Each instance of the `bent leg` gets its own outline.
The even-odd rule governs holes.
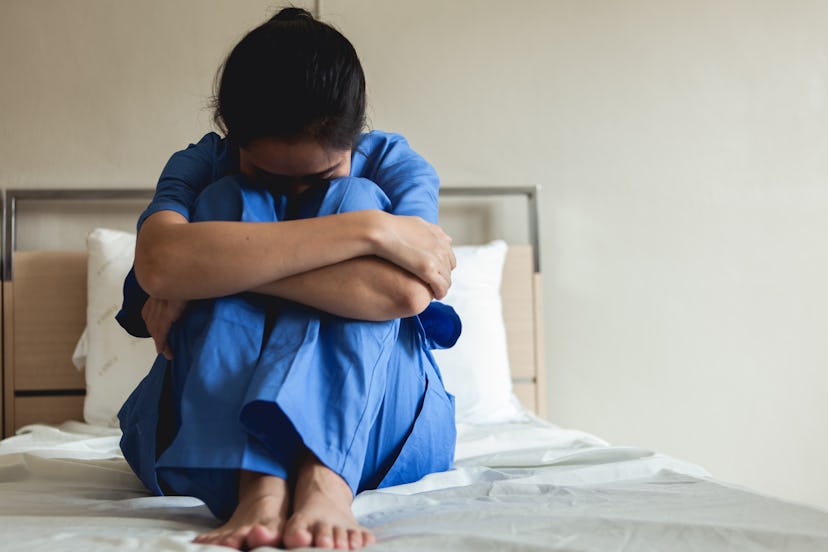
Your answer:
[[[430,350],[426,333],[417,316],[393,322],[395,327],[392,343],[388,344],[388,356],[382,360],[382,381],[376,380],[373,384],[382,386],[379,403],[372,405],[371,424],[358,443],[359,456],[362,460],[362,471],[355,486],[353,480],[348,481],[354,491],[412,482],[429,473],[450,469],[453,460],[456,437],[453,397],[445,391],[439,371]],[[363,209],[388,210],[390,202],[382,190],[368,179],[347,177],[332,181],[319,210],[319,216]]]
[[[299,434],[308,452],[298,471],[293,513],[284,530],[286,547],[318,546],[341,546],[360,547],[373,541],[373,536],[357,524],[349,510],[353,494],[360,490],[375,487],[388,481],[413,481],[428,473],[450,468],[454,445],[454,414],[448,396],[437,402],[426,392],[431,386],[433,398],[440,395],[442,387],[424,341],[424,332],[416,319],[370,322],[343,319],[291,303],[281,310],[260,361],[275,370],[256,372],[263,375],[280,374],[280,379],[269,385],[266,381],[257,382],[250,388],[269,391],[251,397],[241,415],[246,427],[267,446],[276,448],[282,437],[267,422],[282,413],[291,421],[289,428]],[[371,182],[363,179],[349,178],[332,181],[317,210],[304,206],[308,214],[319,216],[363,209],[388,209],[387,197]],[[432,455],[419,446],[425,442],[437,442]]]
[[[298,437],[284,439],[278,451],[273,452],[264,448],[258,439],[248,433],[240,420],[240,413],[271,317],[272,302],[250,293],[195,303],[177,329],[176,376],[182,427],[172,444],[159,460],[159,472],[166,483],[177,492],[202,498],[219,518],[226,521],[221,527],[197,537],[195,542],[250,549],[281,545],[283,528],[290,507],[290,494],[287,481],[300,448]],[[193,221],[216,220],[234,220],[276,223],[284,215],[285,201],[262,190],[247,187],[242,177],[230,176],[213,183],[199,197],[192,216]],[[288,423],[274,419],[273,424]]]
[[[294,443],[292,454],[286,442],[280,457],[275,457],[246,432],[239,419],[248,382],[259,357],[267,322],[267,305],[249,294],[191,302],[184,316],[174,324],[169,337],[176,353],[175,360],[157,368],[163,371],[165,384],[155,386],[153,393],[159,406],[155,428],[144,422],[141,431],[145,447],[154,451],[152,461],[159,488],[168,493],[192,495],[202,499],[218,518],[227,519],[235,509],[238,493],[238,470],[244,469],[286,478],[291,458],[300,450],[298,441]],[[254,214],[260,220],[278,221],[277,203],[268,194],[246,193],[241,177],[226,177],[208,186],[198,199],[192,215],[193,220],[239,220]]]
[[[298,439],[325,465],[343,477],[355,493],[361,478],[368,434],[383,398],[386,370],[396,339],[399,321],[373,322],[344,319],[298,304],[285,301],[280,306],[249,387],[250,391],[241,414],[243,424],[265,447],[276,453],[285,441]],[[292,200],[289,210],[295,217],[320,216],[367,209],[386,209],[389,204],[387,197],[374,183],[366,179],[347,177],[331,181],[328,185],[311,188]],[[272,423],[286,418],[289,423]]]

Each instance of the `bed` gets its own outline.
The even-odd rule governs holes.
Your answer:
[[[531,244],[506,246],[502,241],[459,248],[455,295],[450,298],[463,308],[471,341],[454,356],[438,357],[450,391],[458,391],[458,442],[454,469],[409,484],[360,494],[352,505],[359,520],[377,534],[377,551],[450,550],[565,550],[569,551],[698,550],[828,551],[828,512],[766,496],[716,479],[700,466],[637,446],[614,446],[593,435],[546,422],[537,228],[537,192],[535,188],[486,189],[447,190],[465,196],[517,193],[527,198]],[[89,237],[87,251],[15,250],[19,202],[147,199],[151,191],[34,191],[16,190],[4,195],[3,316],[3,427],[6,437],[0,444],[0,528],[3,550],[206,550],[212,547],[190,543],[195,535],[217,524],[201,501],[188,497],[153,497],[148,494],[123,460],[118,447],[120,434],[102,404],[115,393],[94,378],[114,373],[112,360],[94,360],[97,321],[111,319],[112,304],[95,304],[108,284],[101,279],[113,265],[130,261],[105,255],[114,239],[122,251],[130,244],[128,234],[95,230]],[[496,310],[501,326],[476,327],[471,321],[485,318]],[[489,369],[499,355],[505,355],[506,368]],[[85,374],[72,364],[86,355]],[[460,267],[476,265],[471,275]]]

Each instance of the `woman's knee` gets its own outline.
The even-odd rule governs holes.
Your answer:
[[[241,221],[243,207],[242,194],[242,180],[240,175],[230,175],[222,178],[208,185],[198,196],[195,202],[191,216],[192,222],[207,221]]]
[[[372,209],[385,210],[390,209],[390,200],[378,185],[369,179],[349,176],[335,179],[331,181],[319,211],[319,216],[355,211]]]
[[[232,221],[255,222],[276,222],[280,220],[282,208],[281,200],[276,198],[265,188],[253,185],[241,174],[226,176],[208,185],[197,198],[191,221]]]

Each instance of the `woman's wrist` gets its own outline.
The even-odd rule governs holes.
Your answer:
[[[368,249],[367,255],[372,255],[383,257],[388,247],[388,230],[387,217],[394,216],[379,210],[366,210],[353,212],[361,217],[357,221],[360,234],[360,241],[366,245]]]

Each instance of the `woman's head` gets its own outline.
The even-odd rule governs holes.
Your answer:
[[[233,49],[220,71],[215,94],[215,121],[236,144],[244,147],[254,140],[265,138],[294,142],[314,142],[325,148],[340,150],[349,148],[364,127],[366,102],[364,73],[354,48],[344,36],[332,27],[315,19],[308,11],[296,8],[285,8],[265,23],[248,33]]]

